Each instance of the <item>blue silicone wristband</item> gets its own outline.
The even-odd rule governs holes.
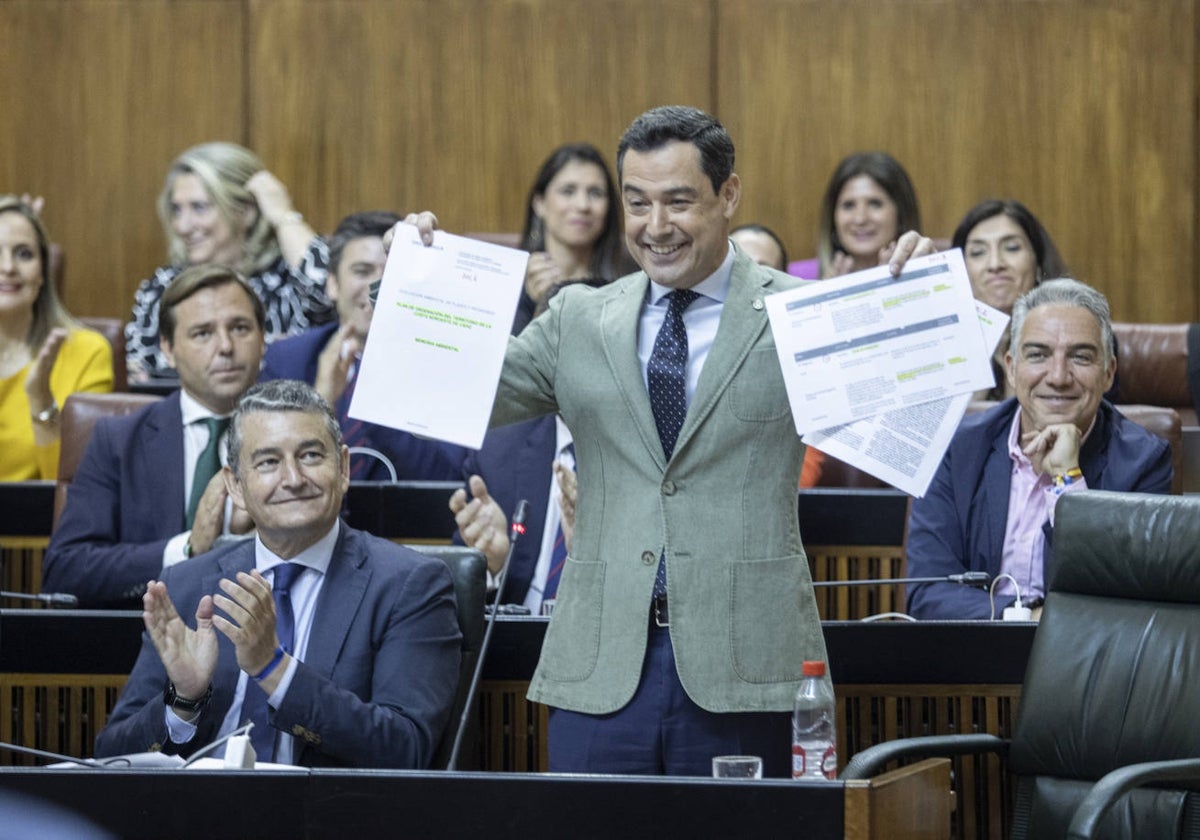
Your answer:
[[[251,676],[255,681],[259,681],[267,677],[279,664],[282,660],[285,654],[284,650],[280,645],[276,649],[273,657],[267,665],[258,674]]]

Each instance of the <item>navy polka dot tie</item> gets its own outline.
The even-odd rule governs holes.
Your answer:
[[[665,457],[670,459],[686,414],[686,373],[688,357],[688,341],[682,314],[699,295],[691,290],[675,290],[666,296],[669,301],[667,316],[657,335],[648,365],[648,391],[652,410]],[[666,573],[665,556],[660,555],[653,594],[657,598],[666,595]]]
[[[682,316],[684,311],[699,295],[691,290],[676,290],[665,296],[669,301],[668,312],[656,338],[648,365],[648,390],[651,406],[664,454],[669,459],[672,453],[686,413],[685,385],[688,356],[688,339]]]

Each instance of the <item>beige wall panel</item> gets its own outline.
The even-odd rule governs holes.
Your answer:
[[[128,317],[136,284],[164,259],[165,247],[153,205],[167,165],[176,153],[192,143],[215,138],[242,139],[243,39],[241,0],[104,0],[8,0],[0,4],[0,55],[5,96],[0,131],[0,190],[40,192],[47,199],[46,219],[53,237],[68,249],[67,304],[76,314]]]
[[[524,196],[543,157],[559,143],[582,140],[595,142],[612,164],[617,140],[630,119],[649,106],[679,100],[711,108],[711,4],[680,0],[374,0],[251,0],[251,137],[256,147],[289,185],[296,203],[325,231],[346,213],[370,207],[435,208],[447,230],[517,230],[523,221]]]
[[[720,115],[734,133],[745,190],[739,221],[756,220],[779,227],[796,259],[814,254],[817,213],[824,186],[836,162],[850,151],[880,147],[899,157],[915,180],[927,233],[948,237],[966,208],[984,197],[1007,196],[1023,199],[1046,224],[1075,273],[1108,293],[1117,319],[1140,321],[1200,320],[1194,238],[1197,229],[1195,3],[1191,0],[1130,0],[1107,2],[1002,2],[994,0],[718,0],[717,99]]]
[[[676,100],[714,109],[734,133],[745,190],[740,219],[777,225],[796,257],[811,255],[820,193],[836,160],[853,149],[884,147],[906,162],[919,188],[927,232],[946,236],[969,204],[990,194],[1021,197],[1044,219],[1076,273],[1110,293],[1116,317],[1126,320],[1200,320],[1198,277],[1196,0],[477,0],[6,0],[0,4],[0,75],[5,85],[0,191],[37,191],[48,197],[47,223],[69,252],[67,303],[79,314],[125,316],[137,282],[162,260],[164,245],[152,205],[168,160],[189,144],[219,138],[247,142],[288,182],[299,207],[323,230],[347,212],[366,207],[436,207],[450,230],[513,230],[521,224],[524,193],[540,160],[559,142],[590,139],[612,158],[617,138],[632,116],[653,105]]]

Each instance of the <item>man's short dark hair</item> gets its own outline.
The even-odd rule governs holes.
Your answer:
[[[341,466],[343,439],[339,422],[327,403],[313,387],[299,380],[277,379],[255,384],[240,398],[232,417],[227,441],[229,465],[235,476],[239,475],[241,449],[243,436],[242,421],[246,415],[258,412],[283,412],[288,411],[312,414],[321,418],[331,438],[337,463]]]
[[[174,343],[174,334],[176,326],[175,307],[201,290],[231,284],[239,285],[251,301],[259,331],[265,332],[266,320],[264,304],[252,287],[235,269],[218,264],[192,266],[182,271],[168,286],[159,301],[159,334],[160,342]]]
[[[655,150],[675,141],[687,142],[696,146],[700,153],[702,169],[709,178],[716,195],[733,172],[735,159],[734,145],[724,127],[712,116],[697,108],[686,106],[664,106],[642,113],[626,130],[619,143],[617,155],[618,179],[623,181],[623,159],[627,150],[645,152]]]
[[[329,271],[334,274],[338,271],[343,253],[347,244],[354,239],[368,237],[381,237],[402,219],[399,215],[391,211],[378,210],[354,213],[341,220],[329,240]]]

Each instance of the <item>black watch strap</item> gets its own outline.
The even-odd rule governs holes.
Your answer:
[[[164,703],[175,710],[196,713],[202,711],[208,704],[214,691],[211,684],[200,698],[192,699],[179,696],[173,683],[169,679],[165,685],[163,695]]]

